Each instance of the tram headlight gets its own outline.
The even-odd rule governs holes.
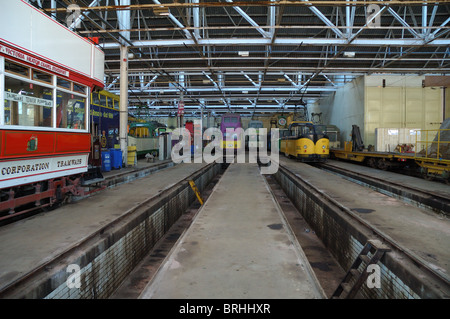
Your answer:
[[[302,148],[307,149],[307,145],[303,145],[305,146]]]
[[[325,149],[326,149],[326,145],[323,145],[322,148]]]

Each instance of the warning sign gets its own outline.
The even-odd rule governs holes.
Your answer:
[[[183,101],[179,101],[178,106],[178,116],[183,115],[184,113],[184,103]]]

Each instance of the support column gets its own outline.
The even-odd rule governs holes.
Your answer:
[[[128,149],[127,141],[128,115],[128,47],[122,45],[120,48],[120,54],[121,58],[120,63],[120,127],[120,146],[122,151],[124,167],[128,166],[127,165]]]

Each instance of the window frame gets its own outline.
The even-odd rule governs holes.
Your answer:
[[[15,130],[28,130],[51,131],[70,132],[89,133],[90,129],[90,124],[89,120],[91,91],[89,87],[83,84],[69,80],[55,74],[50,73],[10,60],[3,56],[0,56],[0,100],[2,104],[0,107],[0,129]],[[5,112],[4,108],[5,102],[5,97],[4,95],[6,82],[5,78],[6,76],[32,84],[37,85],[51,89],[53,96],[52,119],[52,127],[13,125],[5,125]],[[86,101],[85,106],[85,124],[83,129],[63,128],[57,128],[56,125],[57,90],[70,94],[83,97]],[[23,66],[29,70],[28,77],[4,70],[6,61]],[[52,76],[52,83],[32,79],[34,70],[39,72],[48,74]],[[58,86],[57,83],[58,77],[69,82],[71,89],[66,89],[68,88]],[[74,84],[75,84],[85,87],[86,89],[84,94],[73,90]]]

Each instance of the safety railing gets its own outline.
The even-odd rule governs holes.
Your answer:
[[[436,129],[432,130],[416,130],[416,148],[415,157],[418,158],[434,159],[443,160],[450,160],[450,129]]]

